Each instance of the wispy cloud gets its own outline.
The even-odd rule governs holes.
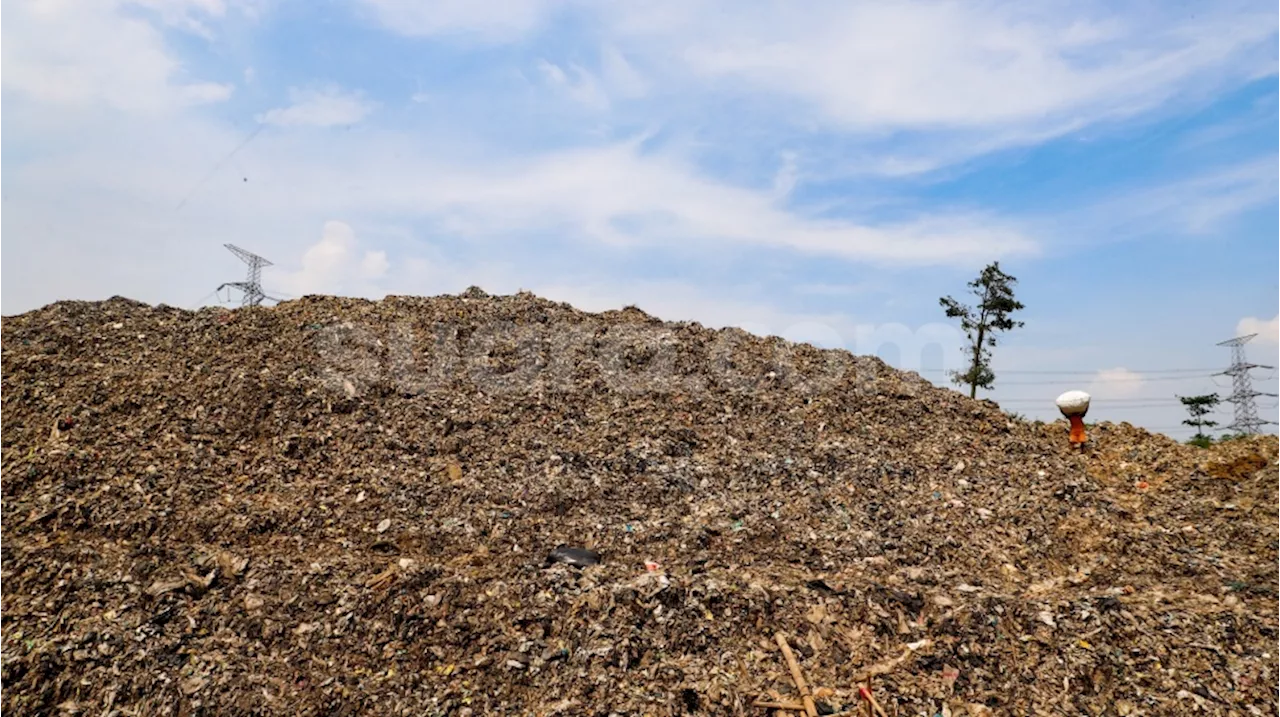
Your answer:
[[[611,104],[608,97],[595,76],[577,64],[570,64],[567,70],[544,59],[538,62],[538,68],[546,80],[555,91],[563,93],[574,101],[594,110],[608,110]]]
[[[1257,24],[1275,13],[1234,13],[1197,17],[1100,15],[1097,7],[997,5],[956,2],[891,2],[825,6],[812,12],[783,15],[767,10],[710,16],[695,13],[686,24],[646,30],[666,35],[684,47],[685,64],[701,77],[733,79],[813,104],[827,121],[857,128],[1039,126],[1073,116],[1100,118],[1141,110],[1191,87],[1243,55],[1254,54],[1258,64],[1245,63],[1240,71],[1251,74],[1261,62],[1274,28]]]
[[[231,84],[209,83],[194,83],[185,85],[179,87],[177,95],[187,104],[207,104],[219,102],[229,99],[235,90]]]
[[[1264,160],[1240,165],[1183,183],[1170,189],[1164,197],[1172,201],[1167,206],[1182,220],[1189,231],[1204,234],[1218,228],[1222,223],[1243,212],[1264,206],[1275,201],[1277,196],[1277,157],[1271,157]]]
[[[918,263],[968,263],[992,256],[1033,253],[1036,243],[1013,226],[979,214],[939,214],[894,224],[864,224],[855,220],[809,217],[778,207],[773,192],[741,188],[715,181],[675,158],[642,153],[633,142],[603,148],[556,153],[486,171],[455,166],[448,174],[449,180],[427,188],[421,180],[405,188],[416,191],[412,201],[423,210],[441,213],[453,231],[482,235],[500,235],[556,226],[572,226],[581,236],[612,244],[671,244],[694,240],[786,248],[807,253],[863,260]]]
[[[561,3],[556,0],[491,0],[483,3],[470,0],[443,0],[427,3],[410,0],[362,0],[362,4],[369,9],[377,20],[391,30],[407,35],[428,37],[443,36],[489,43],[501,43],[513,41],[540,27],[552,10]]]
[[[1135,189],[1115,198],[1098,203],[1081,219],[1066,220],[1074,224],[1084,221],[1094,224],[1096,229],[1105,226],[1106,231],[1094,234],[1120,238],[1166,233],[1186,235],[1209,235],[1243,213],[1275,203],[1280,183],[1277,178],[1277,157],[1273,156],[1203,171],[1197,175]]]
[[[129,4],[145,8],[158,14],[165,24],[196,35],[207,40],[214,40],[215,34],[209,23],[220,19],[226,15],[228,5],[222,0],[127,0]]]
[[[265,124],[280,126],[302,126],[325,127],[354,124],[362,120],[376,109],[376,103],[367,100],[359,93],[345,91],[333,85],[319,88],[302,89],[294,88],[289,91],[290,105],[273,109],[259,116],[258,120]]]
[[[595,65],[564,73],[566,81],[586,91],[585,78],[600,75],[629,78],[628,86],[644,87],[653,104],[644,110],[653,118],[676,111],[703,114],[708,107],[748,105],[754,114],[771,119],[780,129],[856,134],[864,140],[859,159],[833,158],[834,166],[897,176],[926,172],[1006,147],[1030,145],[1094,125],[1138,116],[1179,100],[1195,100],[1274,72],[1275,8],[1259,3],[1209,5],[1192,14],[1159,5],[974,3],[949,1],[822,3],[798,13],[785,4],[662,0],[637,6],[622,4],[587,5],[549,0],[515,0],[491,17],[474,6],[451,3],[428,12],[402,0],[370,0],[390,30],[417,36],[468,32],[495,42],[532,43],[557,15],[569,12],[594,29],[604,50]]]

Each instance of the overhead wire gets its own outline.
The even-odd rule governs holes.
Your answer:
[[[268,126],[260,123],[237,145],[211,168],[182,198],[174,211],[181,210],[203,185],[213,177],[226,163],[232,159]]]
[[[218,291],[216,288],[215,290],[208,293],[195,301],[185,305],[190,310],[194,310],[203,306],[208,299],[217,295]]]
[[[1103,371],[1114,370],[1114,367],[1108,369],[1080,370],[1023,370],[1011,369],[995,370],[1000,374],[1051,375],[1096,375]],[[1124,369],[1139,374],[1195,373],[1205,374],[1222,371],[1217,367],[1211,368],[1177,368],[1155,369]],[[948,369],[936,368],[929,368],[925,369],[912,369],[918,373],[946,373]]]
[[[1170,407],[1177,407],[1181,403],[1175,400],[1166,400],[1159,398],[1148,398],[1144,399],[1092,399],[1091,403],[1095,405],[1120,406],[1129,405],[1146,405],[1157,404]],[[1019,398],[1001,399],[997,397],[990,399],[997,403],[1014,405],[1023,404],[1037,404],[1052,405],[1050,398]]]
[[[1111,381],[1111,383],[1142,383],[1160,381],[1185,381],[1193,379],[1206,378],[1210,376],[1208,373],[1201,375],[1161,376],[1149,377],[1145,376],[1132,379]],[[1008,381],[1004,382],[1000,382],[997,386],[1028,385],[1078,385],[1080,381]]]

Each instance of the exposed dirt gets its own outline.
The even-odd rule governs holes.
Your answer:
[[[858,677],[874,663],[908,656],[871,685],[887,714],[1275,715],[1277,711],[1277,442],[1272,436],[1195,449],[1126,425],[1100,424],[1083,454],[1067,446],[1065,423],[1037,426],[868,358],[688,324],[663,324],[635,309],[592,315],[526,295],[493,298],[474,290],[462,296],[373,302],[310,297],[268,309],[185,311],[127,301],[64,302],[3,321],[3,707],[10,714],[767,714],[751,703],[772,690],[787,701],[798,697],[773,637],[785,631],[823,711],[855,707]],[[580,568],[547,558],[559,545],[596,551],[601,564]]]

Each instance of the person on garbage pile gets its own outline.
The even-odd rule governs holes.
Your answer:
[[[1069,441],[1073,447],[1081,448],[1087,439],[1083,418],[1087,413],[1090,401],[1090,395],[1083,391],[1074,390],[1064,393],[1057,398],[1056,403],[1062,414],[1069,419],[1070,426]]]

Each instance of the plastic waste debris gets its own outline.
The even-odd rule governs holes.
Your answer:
[[[558,563],[563,563],[574,567],[583,568],[599,564],[601,560],[599,553],[583,548],[573,547],[562,544],[551,551],[547,558],[547,565]]]

